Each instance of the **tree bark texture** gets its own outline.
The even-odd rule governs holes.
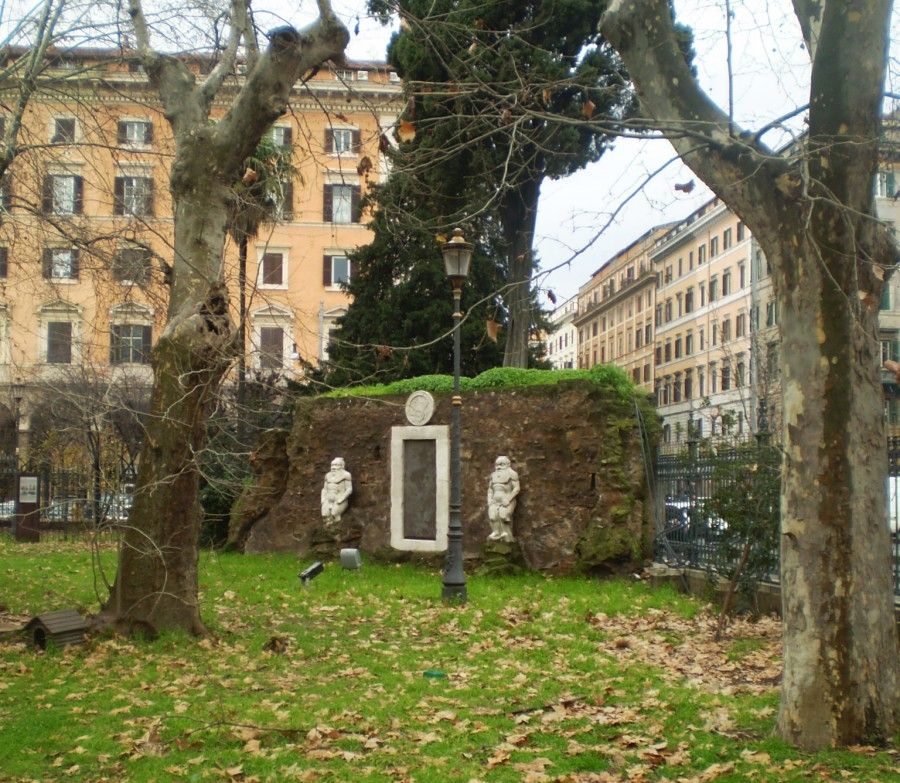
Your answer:
[[[197,460],[204,446],[207,420],[222,378],[239,348],[228,312],[228,295],[223,279],[223,256],[231,185],[239,178],[241,165],[276,118],[286,111],[291,89],[302,74],[328,59],[340,57],[350,37],[325,0],[319,0],[320,19],[301,31],[286,26],[270,32],[268,49],[259,55],[227,114],[215,124],[208,123],[211,104],[233,62],[239,39],[252,34],[247,26],[232,35],[221,64],[201,84],[180,60],[153,52],[139,0],[131,0],[130,7],[139,49],[151,83],[157,89],[176,140],[170,185],[174,206],[175,233],[173,275],[167,324],[153,351],[154,388],[132,512],[120,552],[118,576],[100,618],[129,630],[136,628],[151,632],[180,628],[196,635],[205,632],[198,608],[197,569],[201,515],[198,499],[199,474]],[[247,20],[238,1],[232,8],[232,24]]]
[[[524,181],[504,194],[501,210],[501,219],[507,250],[508,273],[505,298],[508,309],[507,336],[502,366],[527,368],[529,355],[529,340],[534,318],[531,285],[531,276],[534,268],[532,252],[540,188],[540,176],[526,177]]]
[[[877,165],[891,0],[838,2],[794,0],[801,24],[813,60],[808,136],[780,154],[767,149],[753,133],[741,131],[702,93],[677,47],[668,0],[615,0],[604,18],[602,31],[619,50],[638,89],[644,115],[667,136],[688,165],[738,214],[756,236],[770,263],[782,317],[784,452],[781,509],[781,579],[783,600],[784,672],[777,730],[784,739],[806,749],[886,741],[898,725],[898,662],[885,491],[885,442],[877,318],[882,286],[898,261],[897,249],[886,227],[876,219],[870,185]]]

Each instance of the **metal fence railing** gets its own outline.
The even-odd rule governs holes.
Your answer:
[[[718,448],[715,453],[700,450],[695,442],[676,454],[668,450],[657,455],[653,480],[654,514],[656,528],[654,557],[657,561],[678,567],[688,567],[711,571],[722,570],[728,520],[717,519],[711,512],[709,500],[717,495],[722,476],[734,475],[734,471],[722,470],[731,461],[738,470],[742,466],[748,471],[757,469],[759,455],[749,443],[733,448]],[[893,554],[893,582],[895,595],[900,597],[900,437],[889,437],[887,450],[889,468],[886,486],[888,516]],[[778,581],[778,571],[776,567],[764,577],[772,581]],[[767,506],[769,514],[779,515],[778,503]],[[777,540],[772,540],[771,550],[777,564]],[[728,552],[729,557],[733,555],[733,546]]]
[[[76,470],[56,469],[46,464],[27,472],[38,476],[38,509],[40,534],[66,538],[114,530],[127,520],[131,505],[133,484],[125,478],[112,482],[107,476],[99,476],[89,470]],[[17,470],[14,460],[0,458],[0,530],[14,531]]]

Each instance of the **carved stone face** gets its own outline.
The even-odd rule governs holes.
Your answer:
[[[345,465],[343,458],[335,458],[331,463],[331,471],[339,471],[344,469]]]
[[[508,457],[504,456],[497,456],[495,463],[495,467],[499,469],[509,468],[511,463]]]

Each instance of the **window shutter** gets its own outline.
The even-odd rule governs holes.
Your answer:
[[[127,141],[127,124],[123,121],[119,121],[117,125],[117,145],[124,145]]]
[[[323,191],[323,222],[332,222],[333,218],[333,185],[325,184]]]
[[[352,132],[352,148],[353,152],[358,153],[361,147],[361,133],[359,129],[354,129]]]
[[[332,286],[332,256],[328,255],[323,255],[323,286],[328,287]]]
[[[42,212],[45,214],[51,214],[53,210],[53,178],[50,174],[44,177],[42,192]]]
[[[141,346],[141,355],[140,359],[141,363],[148,364],[150,363],[151,350],[152,344],[152,328],[149,324],[142,326],[142,333],[141,337],[142,341]]]
[[[110,326],[110,364],[115,365],[121,363],[121,352],[120,348],[121,344],[121,338],[120,331],[121,327],[117,325]]]
[[[293,142],[292,141],[292,128],[288,126],[283,128],[283,135],[282,139],[284,147],[291,147]]]
[[[118,215],[124,215],[124,177],[116,177],[114,181],[114,197],[113,214]]]
[[[148,216],[153,216],[154,214],[155,199],[154,182],[150,177],[146,181],[146,195],[145,206],[146,210],[145,214]]]
[[[148,122],[144,124],[144,142],[147,144],[151,144],[153,141],[153,126],[152,122]]]
[[[325,152],[329,154],[334,152],[334,138],[333,129],[329,128],[325,128]]]
[[[0,181],[0,205],[4,211],[8,212],[11,211],[12,201],[12,180],[10,175],[7,172]]]
[[[262,327],[260,330],[260,369],[280,369],[283,365],[284,335],[283,330],[279,327]]]
[[[0,277],[5,278],[8,276],[8,249],[4,247],[0,247]]]
[[[361,213],[360,203],[361,201],[361,190],[359,186],[353,186],[351,193],[351,222],[356,223],[360,221]]]
[[[83,203],[84,181],[82,176],[74,176],[74,189],[73,212],[80,215],[83,211]]]
[[[283,256],[279,253],[267,253],[263,255],[262,264],[262,284],[267,285],[281,285],[283,282]]]
[[[42,276],[46,279],[50,279],[52,276],[52,264],[53,260],[52,255],[54,251],[50,248],[45,248],[43,252],[42,265]]]
[[[293,214],[293,205],[294,201],[293,192],[293,184],[291,181],[282,182],[283,197],[282,208],[282,220],[290,222],[294,219]]]
[[[71,251],[71,279],[79,279],[80,263],[80,251],[74,247]]]
[[[47,363],[61,363],[66,364],[71,363],[72,349],[72,322],[49,322],[47,326]]]

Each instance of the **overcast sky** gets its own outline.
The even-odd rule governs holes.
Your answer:
[[[572,295],[609,258],[654,225],[685,217],[712,196],[687,167],[676,160],[647,182],[647,178],[675,156],[671,147],[664,141],[621,140],[599,162],[564,180],[544,182],[537,227],[536,248],[544,270],[563,265],[540,281],[541,287],[553,289],[560,298]],[[730,0],[733,11],[733,79],[736,122],[746,127],[756,128],[804,103],[808,94],[809,63],[789,0]],[[724,0],[676,0],[677,18],[693,27],[700,81],[719,105],[727,106],[727,74]],[[333,5],[352,31],[359,20],[359,33],[352,38],[348,53],[351,58],[383,60],[390,32],[365,15],[365,0],[333,0]],[[298,24],[312,17],[316,6],[308,0],[286,20]],[[696,188],[688,195],[674,189],[674,185],[696,179]],[[889,77],[888,91],[897,92],[896,72]],[[594,239],[593,244],[570,263],[564,263]],[[896,8],[893,41],[900,37]],[[766,140],[775,145],[779,141],[773,134]],[[609,226],[601,231],[619,209]]]

